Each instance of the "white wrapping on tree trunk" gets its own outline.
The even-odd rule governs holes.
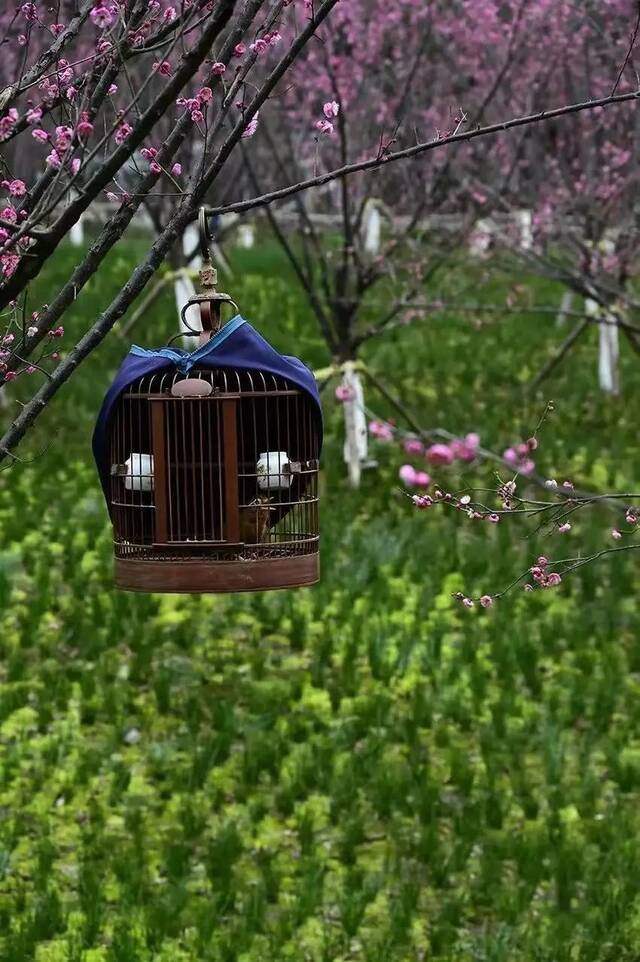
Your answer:
[[[365,252],[373,256],[379,255],[381,242],[381,215],[376,201],[371,199],[366,202],[365,210],[364,225],[365,236],[364,243]]]
[[[567,290],[563,293],[558,313],[556,317],[556,326],[559,327],[563,326],[567,318],[567,313],[572,309],[573,299],[573,291]]]
[[[344,460],[348,469],[349,481],[354,488],[359,486],[361,475],[362,463],[367,461],[368,455],[368,440],[366,416],[364,409],[364,395],[361,377],[350,362],[343,367],[343,385],[350,390],[350,398],[343,402],[345,429]]]
[[[175,297],[181,331],[188,331],[181,318],[181,311],[191,297],[195,295],[195,286],[186,271],[175,276],[174,283]],[[197,247],[197,252],[189,267],[196,270],[200,269],[202,265],[202,258],[199,251],[199,231],[197,223],[191,223],[185,228],[182,239],[182,248],[186,259]],[[195,305],[189,308],[186,314],[186,318],[191,328],[197,331],[202,330],[199,308]],[[183,342],[185,348],[193,348],[195,340],[191,337],[184,337]]]
[[[532,211],[524,209],[517,212],[517,218],[520,230],[520,246],[522,250],[527,251],[531,250],[533,246],[533,218]]]
[[[82,214],[78,219],[71,227],[69,234],[70,243],[74,246],[82,246],[84,243],[84,224]]]
[[[604,319],[610,323],[600,323],[599,328],[599,373],[600,387],[606,392],[616,395],[620,392],[619,373],[619,329],[614,317],[609,315]]]
[[[599,334],[599,348],[598,371],[600,389],[607,393],[617,395],[620,390],[619,367],[619,330],[615,317],[606,314],[598,303],[590,299],[585,299],[585,312],[591,316],[601,318],[601,322],[598,326]]]
[[[491,220],[487,218],[478,220],[473,229],[470,233],[468,242],[470,254],[475,257],[481,258],[485,256],[489,250],[495,231],[495,226]]]
[[[238,245],[245,249],[251,249],[254,247],[255,239],[255,226],[250,223],[240,224],[238,228]]]

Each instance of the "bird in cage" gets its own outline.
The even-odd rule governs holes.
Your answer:
[[[268,541],[272,507],[270,505],[272,499],[267,497],[258,497],[240,510],[240,538],[244,543],[251,544],[262,543]]]

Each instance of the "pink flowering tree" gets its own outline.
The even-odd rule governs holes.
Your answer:
[[[251,184],[259,192],[373,155],[380,160],[379,169],[365,175],[339,178],[307,198],[294,197],[286,208],[267,206],[266,215],[305,292],[330,353],[337,362],[355,361],[362,343],[379,334],[402,313],[408,300],[423,288],[460,244],[478,213],[467,186],[469,152],[480,162],[491,151],[488,142],[457,152],[443,152],[424,164],[405,164],[385,169],[384,158],[426,136],[443,139],[488,117],[497,93],[509,77],[520,31],[532,27],[526,21],[505,22],[499,38],[485,31],[482,5],[465,4],[465,17],[446,3],[425,4],[417,0],[400,0],[392,5],[378,0],[356,0],[339,6],[330,19],[323,44],[310,45],[290,74],[288,89],[276,109],[261,118],[256,143],[245,159]],[[458,216],[457,230],[435,236],[427,218],[439,212]]]
[[[536,139],[523,135],[497,144],[489,170],[476,169],[473,176],[474,190],[484,211],[497,217],[493,242],[507,254],[506,266],[520,273],[523,268],[562,283],[568,293],[560,319],[574,318],[570,331],[561,330],[558,351],[543,364],[535,383],[540,383],[566,357],[575,343],[597,325],[600,343],[599,376],[601,388],[614,394],[620,390],[617,367],[620,335],[636,353],[640,353],[639,303],[631,284],[640,260],[640,235],[637,229],[638,171],[634,160],[640,143],[638,125],[630,116],[599,109],[588,120],[582,115],[574,123],[550,122]],[[583,10],[571,4],[541,3],[538,10],[546,19],[546,30],[528,31],[523,38],[521,64],[513,73],[508,100],[523,109],[534,109],[552,100],[597,98],[604,95],[638,89],[636,53],[640,14],[630,0],[611,0],[605,5],[591,5]],[[493,171],[499,171],[504,187],[496,192]],[[515,212],[529,217],[524,234]]]
[[[197,0],[178,9],[167,2],[85,2],[64,21],[60,7],[54,17],[46,4],[26,3],[3,16],[4,48],[0,125],[6,205],[0,210],[0,304],[3,308],[5,329],[0,335],[0,386],[22,375],[40,371],[49,379],[46,390],[66,379],[126,310],[170,251],[215,182],[222,176],[238,143],[252,132],[255,117],[311,37],[317,32],[338,0],[325,0],[312,10],[302,2],[254,0]],[[123,234],[140,206],[170,196],[171,215],[163,218],[157,240],[121,294],[83,340],[51,373],[49,360],[58,361],[58,352],[47,350],[52,338],[64,334],[60,321],[69,305]],[[94,200],[106,197],[115,207],[90,250],[49,303],[25,318],[22,295],[75,223]],[[249,83],[254,94],[239,106],[239,99]],[[285,46],[278,28],[290,23]]]
[[[20,376],[45,379],[0,440],[0,460],[15,457],[12,451],[53,397],[141,293],[213,190],[219,188],[246,144],[259,159],[257,130],[274,131],[286,161],[295,152],[306,165],[301,179],[272,156],[279,185],[273,194],[234,199],[214,212],[266,206],[314,187],[335,183],[342,197],[351,178],[364,170],[386,170],[376,192],[405,217],[405,229],[390,240],[384,254],[367,262],[364,274],[353,273],[359,249],[343,243],[331,267],[348,339],[334,342],[358,347],[353,310],[354,278],[393,280],[384,264],[396,250],[412,248],[410,235],[420,220],[409,202],[413,190],[425,190],[431,204],[438,190],[451,201],[466,194],[455,160],[467,152],[482,156],[485,138],[524,125],[546,122],[554,112],[492,121],[485,113],[513,60],[514,47],[509,38],[499,57],[477,45],[479,62],[486,62],[493,80],[469,114],[451,106],[477,84],[467,73],[446,84],[441,77],[455,76],[449,61],[458,30],[474,33],[444,5],[427,18],[421,4],[399,3],[397,15],[388,15],[371,0],[349,3],[327,0],[196,0],[175,7],[167,0],[94,0],[73,5],[26,2],[0,14],[4,56],[0,65],[0,132],[4,199],[0,211],[0,302],[4,328],[0,336],[0,388]],[[155,240],[131,277],[73,348],[60,357],[55,340],[64,336],[63,315],[128,227],[141,205],[157,203],[160,195],[170,198]],[[26,315],[24,294],[89,205],[106,196],[114,208],[86,255],[46,304]],[[355,54],[362,44],[376,50],[388,91],[380,84],[373,103],[386,111],[384,125],[375,110],[350,121],[357,106],[348,78],[340,79],[339,62],[327,54],[340,36]],[[308,115],[288,143],[278,107],[295,95],[302,103],[308,92]],[[341,207],[349,210],[346,232],[355,231],[365,211],[357,193]],[[402,269],[410,281],[421,282],[425,269],[414,255]],[[383,65],[401,49],[408,65],[399,78]],[[423,111],[421,82],[440,79],[430,99],[432,116]],[[594,109],[593,102],[557,105],[556,115]],[[307,54],[312,85],[294,72],[298,59]],[[366,76],[355,73],[351,80],[366,97]],[[351,137],[365,121],[368,134],[349,147]],[[519,36],[519,20],[505,26],[506,38]],[[609,97],[601,104],[620,104],[637,93]],[[324,281],[319,276],[311,287],[321,291]],[[439,72],[428,65],[439,54]],[[413,111],[414,128],[405,118]]]
[[[589,13],[549,0],[534,4],[514,0],[463,4],[465,13],[448,3],[427,4],[413,0],[390,4],[377,0],[353,0],[334,11],[323,43],[309,46],[290,75],[288,90],[275,110],[262,117],[255,144],[244,154],[251,188],[259,192],[377,153],[382,160],[390,151],[406,147],[427,132],[436,139],[504,114],[516,102],[520,110],[566,100],[572,94],[590,95],[587,89],[550,76],[548,36],[556,64],[570,57],[577,37],[584,51],[593,40],[609,57],[599,70],[612,87],[630,41],[621,28],[634,23],[617,3],[618,38],[609,42]],[[533,204],[547,177],[541,146],[552,136],[547,127],[541,138],[531,138],[525,130],[495,151],[489,142],[476,142],[436,157],[429,164],[406,164],[332,182],[306,200],[297,196],[286,206],[267,206],[266,215],[295,272],[342,380],[336,394],[345,405],[346,459],[352,481],[358,483],[358,461],[367,461],[367,451],[361,440],[364,420],[353,407],[363,408],[362,375],[351,367],[366,342],[423,315],[413,304],[418,298],[435,301],[449,255],[459,257],[479,218]],[[528,456],[512,448],[506,456],[528,469]],[[564,124],[567,140],[576,127]],[[581,126],[593,124],[593,117],[584,117]],[[619,127],[629,120],[618,114]],[[448,219],[448,230],[437,228]],[[580,159],[586,164],[588,146]]]

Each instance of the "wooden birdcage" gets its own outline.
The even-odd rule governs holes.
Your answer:
[[[109,506],[114,531],[115,581],[121,589],[150,592],[230,592],[292,587],[314,584],[319,578],[318,471],[321,439],[318,407],[309,393],[283,375],[254,369],[209,366],[194,365],[185,374],[172,365],[134,380],[119,394],[109,421],[107,441],[110,461]],[[218,329],[220,302],[229,298],[214,291],[215,275],[195,301],[201,305],[203,328],[201,344]]]
[[[318,472],[319,439],[311,403],[301,390],[275,375],[245,370],[193,370],[186,376],[174,371],[143,377],[120,397],[111,425],[111,512],[114,530],[116,585],[130,590],[195,592],[255,590],[312,584],[319,579]]]

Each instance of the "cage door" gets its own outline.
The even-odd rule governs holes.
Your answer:
[[[237,543],[239,537],[237,417],[238,413],[238,396],[217,396],[207,397],[164,397],[152,399],[152,441],[155,466],[155,543],[160,544],[200,545]]]

